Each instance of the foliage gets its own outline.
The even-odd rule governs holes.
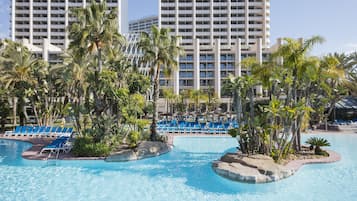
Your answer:
[[[313,37],[304,41],[285,38],[284,43],[267,62],[261,64],[257,63],[254,58],[248,58],[242,61],[241,66],[249,71],[246,75],[235,77],[230,75],[224,83],[223,88],[226,94],[230,94],[233,99],[233,104],[240,128],[228,131],[230,135],[237,138],[240,145],[240,149],[243,153],[250,154],[260,153],[270,155],[276,160],[280,160],[286,157],[290,153],[299,152],[301,148],[301,131],[307,128],[312,117],[317,122],[325,119],[330,112],[336,102],[346,94],[346,83],[350,83],[346,77],[346,68],[349,69],[347,64],[341,65],[337,56],[329,55],[321,59],[314,57],[308,56],[308,52],[314,45],[323,42],[322,37]],[[253,89],[260,84],[268,93],[269,102],[259,102],[255,96]],[[330,108],[326,115],[325,108]],[[319,146],[316,151],[319,152]]]
[[[73,155],[77,157],[104,157],[109,155],[111,150],[109,146],[103,143],[95,143],[92,137],[77,137],[75,141],[72,150]]]
[[[161,29],[153,26],[150,34],[143,32],[139,42],[139,46],[143,53],[143,61],[150,65],[150,72],[152,85],[153,107],[153,113],[152,122],[150,127],[151,133],[151,140],[157,140],[158,138],[157,128],[158,114],[157,102],[159,97],[159,85],[160,75],[162,71],[166,76],[170,75],[172,71],[176,69],[178,63],[177,58],[182,53],[182,49],[178,46],[178,37],[170,35],[170,29]]]
[[[140,135],[141,136],[139,132],[137,131],[131,131],[129,134],[129,143],[130,147],[136,147],[140,139]]]
[[[330,144],[326,139],[317,137],[310,137],[306,142],[306,143],[311,145],[311,146],[315,148],[315,154],[318,155],[326,155],[327,152],[326,152],[322,150],[321,151],[321,147],[326,146],[330,146]]]

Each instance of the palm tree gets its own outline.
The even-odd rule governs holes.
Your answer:
[[[200,112],[200,105],[202,102],[206,102],[208,101],[208,97],[207,93],[200,89],[201,90],[191,90],[190,97],[189,96],[190,100],[194,103],[194,109],[196,113],[199,112]]]
[[[312,148],[315,148],[315,154],[318,155],[323,155],[324,153],[322,149],[321,148],[321,147],[326,146],[330,146],[330,144],[326,139],[322,138],[314,137],[310,137],[306,142],[306,143],[311,145]]]
[[[23,126],[26,115],[25,105],[26,101],[26,90],[30,88],[36,81],[33,75],[34,65],[38,62],[35,58],[27,48],[18,43],[9,40],[5,40],[4,48],[1,54],[1,63],[3,67],[3,75],[1,79],[4,84],[5,82],[5,88],[11,91],[13,111],[13,125],[16,126],[17,105],[20,109],[20,124]]]
[[[142,33],[140,39],[139,46],[143,53],[143,60],[149,63],[151,67],[151,71],[150,69],[152,79],[151,79],[153,87],[153,115],[151,127],[151,134],[150,136],[151,140],[157,140],[158,138],[157,130],[158,112],[157,103],[159,96],[159,87],[160,73],[164,72],[168,74],[177,67],[178,63],[177,58],[181,53],[182,51],[178,44],[178,37],[174,36],[170,36],[170,32],[169,29],[160,29],[155,26],[153,26],[151,30],[151,34],[146,33]]]
[[[92,0],[91,5],[85,8],[76,8],[71,11],[78,21],[74,23],[70,26],[70,34],[71,42],[69,48],[78,51],[79,55],[94,54],[97,62],[97,66],[94,71],[94,82],[96,86],[99,81],[99,77],[103,67],[102,51],[109,48],[117,47],[113,44],[124,42],[124,38],[118,33],[117,11],[113,8],[108,14],[105,0],[98,3],[96,1]],[[100,98],[97,89],[93,89],[92,91],[95,103],[95,113],[98,118],[103,111],[104,105],[103,101]],[[93,88],[99,87],[97,86]]]
[[[274,56],[282,57],[284,61],[283,68],[282,70],[285,70],[286,74],[284,79],[286,84],[285,95],[286,95],[286,99],[285,105],[296,106],[302,95],[297,93],[303,91],[304,84],[300,84],[304,78],[305,73],[308,67],[308,62],[306,62],[307,54],[315,45],[323,42],[325,40],[319,36],[314,36],[304,41],[296,40],[288,38],[285,39],[286,44],[282,45],[278,50]],[[301,125],[300,118],[294,120],[292,127],[293,139],[293,143],[295,150],[300,150],[301,144],[301,138],[299,125]],[[291,82],[289,81],[291,78]]]
[[[320,75],[321,83],[322,88],[324,89],[325,95],[329,101],[328,102],[329,111],[325,114],[325,128],[327,131],[327,122],[328,118],[331,114],[335,107],[335,104],[344,96],[342,95],[347,95],[347,93],[344,86],[345,86],[346,82],[345,70],[339,61],[339,59],[334,56],[330,55],[324,57],[321,62],[321,71]]]
[[[63,56],[63,64],[59,65],[52,69],[52,73],[56,73],[61,74],[56,81],[59,85],[66,89],[67,94],[65,95],[68,97],[69,101],[72,105],[74,120],[75,120],[74,125],[77,131],[81,134],[83,129],[81,123],[81,113],[83,113],[80,108],[83,108],[83,100],[87,95],[88,89],[90,84],[88,80],[88,72],[89,60],[88,55],[82,55],[75,51],[69,49]]]
[[[178,97],[174,92],[172,88],[166,88],[162,90],[163,94],[163,95],[166,100],[166,104],[167,108],[166,109],[166,113],[168,113],[173,112],[172,107],[173,102],[178,99]]]

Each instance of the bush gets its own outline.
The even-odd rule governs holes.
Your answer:
[[[328,153],[327,152],[322,150],[321,147],[326,146],[330,146],[330,144],[326,139],[322,138],[314,137],[310,137],[306,142],[306,143],[311,145],[311,146],[315,148],[315,154],[317,155],[321,155],[328,156]]]
[[[129,136],[130,146],[131,147],[136,147],[138,142],[139,141],[141,136],[139,132],[137,131],[132,131],[130,132],[128,138]]]
[[[81,138],[76,138],[72,151],[73,155],[77,157],[100,157],[107,156],[110,154],[111,148],[107,145],[103,143],[94,143],[93,138],[89,137],[79,137]]]

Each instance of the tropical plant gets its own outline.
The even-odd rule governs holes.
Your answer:
[[[306,142],[306,143],[311,145],[312,147],[313,148],[314,148],[316,156],[317,155],[325,155],[326,152],[325,152],[320,148],[326,146],[330,146],[330,144],[326,139],[317,137],[310,137]]]
[[[77,18],[78,20],[70,26],[70,34],[71,42],[68,49],[74,49],[78,54],[83,56],[87,54],[96,56],[94,58],[97,63],[96,65],[92,62],[91,66],[94,67],[94,73],[92,78],[93,86],[88,90],[93,94],[94,102],[94,113],[98,119],[106,109],[103,91],[100,91],[100,78],[103,68],[103,51],[107,52],[111,52],[111,49],[119,48],[121,43],[124,43],[124,39],[118,32],[117,25],[118,25],[116,9],[112,9],[108,14],[107,10],[106,1],[102,1],[99,3],[93,0],[89,7],[72,9],[71,14]]]
[[[178,56],[182,53],[182,49],[178,46],[178,37],[170,35],[169,29],[160,29],[155,26],[153,26],[150,34],[146,33],[145,32],[141,34],[139,45],[143,53],[143,61],[148,63],[150,67],[151,79],[153,91],[152,90],[153,98],[153,113],[152,122],[150,127],[151,133],[151,140],[157,140],[158,138],[157,128],[158,114],[157,102],[159,97],[159,83],[161,71],[165,74],[170,74],[171,71],[177,69],[177,60]]]
[[[17,123],[17,109],[19,109],[20,124],[24,125],[27,118],[26,108],[26,100],[27,96],[26,92],[36,86],[40,80],[35,77],[44,71],[40,68],[46,68],[46,64],[35,58],[31,52],[25,47],[19,43],[8,40],[4,40],[4,48],[1,52],[1,58],[0,62],[2,67],[3,74],[1,80],[4,84],[6,90],[9,90],[12,101],[13,115],[13,125],[15,126]]]

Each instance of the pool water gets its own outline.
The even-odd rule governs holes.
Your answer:
[[[225,152],[234,151],[237,144],[234,138],[216,137],[202,137],[198,138],[178,137],[174,140],[175,147],[173,151],[159,157],[125,163],[108,163],[101,161],[30,161],[21,158],[21,153],[30,147],[28,143],[4,140],[0,140],[0,201],[29,201],[33,200],[40,201],[55,201],[59,200],[88,201],[108,201],[112,200],[119,201],[152,201],[191,201],[196,200],[219,201],[223,200],[230,201],[236,200],[243,201],[299,201],[303,200],[314,201],[346,201],[357,200],[357,135],[324,135],[332,144],[331,148],[342,155],[342,161],[335,163],[304,166],[295,176],[273,183],[252,185],[233,182],[217,176],[211,169],[211,161],[218,158]]]

